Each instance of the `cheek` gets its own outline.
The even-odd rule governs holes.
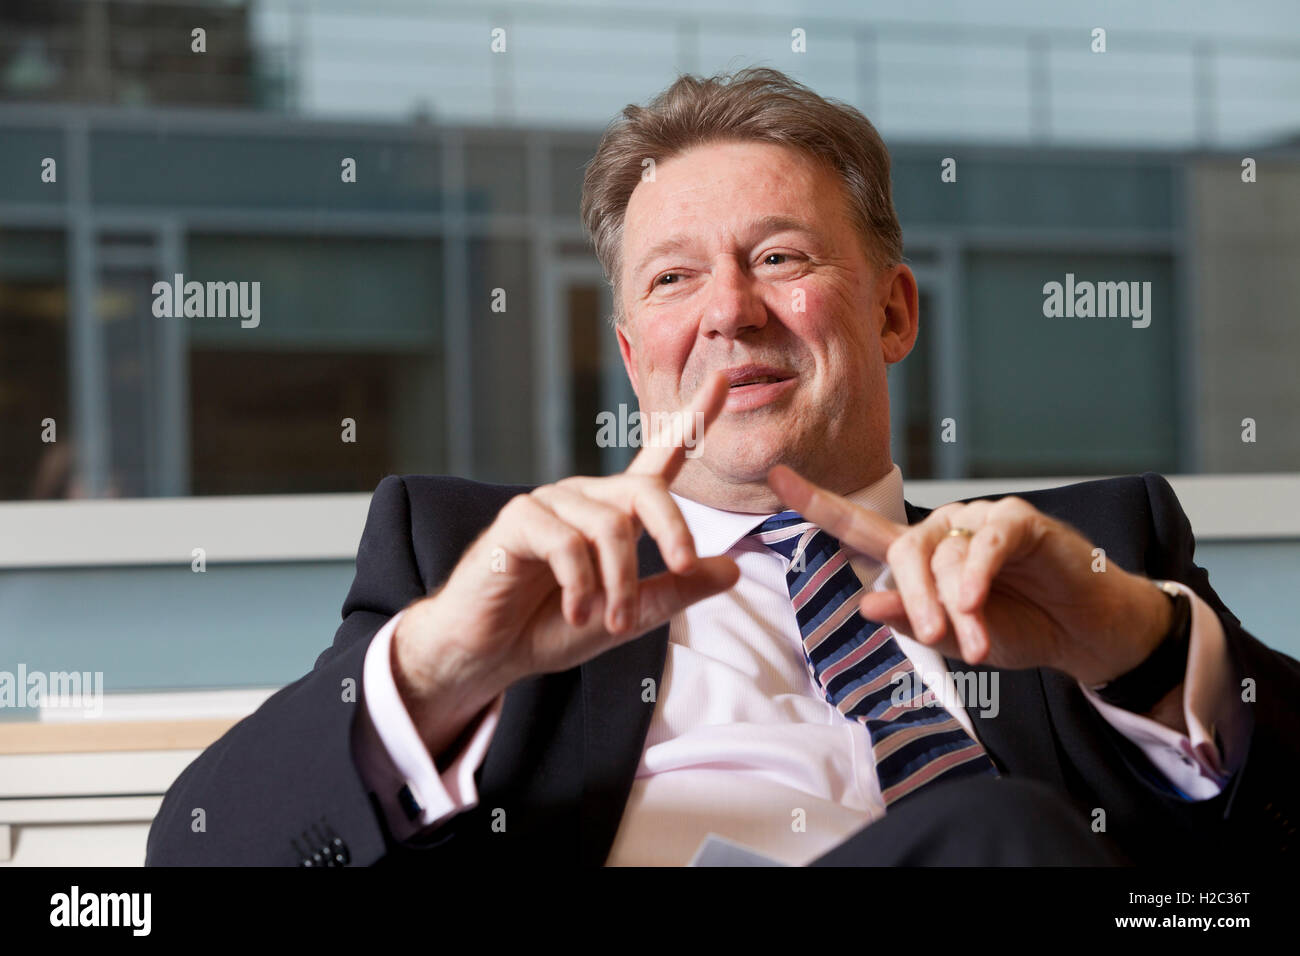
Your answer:
[[[841,328],[845,320],[843,302],[830,289],[812,282],[806,282],[795,288],[803,292],[802,304],[792,295],[787,297],[779,312],[788,328],[807,349],[815,354],[823,354],[834,349],[834,342],[843,334]]]
[[[676,400],[683,378],[682,374],[689,356],[694,337],[688,330],[667,322],[657,323],[654,333],[643,337],[643,346],[638,355],[639,374],[644,392],[643,398],[653,406],[669,406]]]
[[[785,323],[818,363],[836,367],[861,365],[866,359],[870,349],[869,320],[851,291],[837,285],[806,282],[799,286],[804,292],[804,311],[796,311],[792,300],[787,303],[783,315]]]

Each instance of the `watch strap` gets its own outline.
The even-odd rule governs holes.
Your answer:
[[[1185,592],[1168,582],[1157,582],[1157,586],[1169,597],[1173,604],[1173,613],[1170,628],[1156,649],[1138,666],[1093,690],[1101,699],[1131,712],[1147,713],[1166,695],[1183,681],[1186,672],[1190,641],[1191,619],[1191,602]]]

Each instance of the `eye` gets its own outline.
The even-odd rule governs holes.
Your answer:
[[[762,260],[762,266],[777,269],[781,269],[783,273],[790,273],[797,267],[801,269],[805,266],[808,260],[807,256],[797,252],[786,252],[782,251],[765,253]]]

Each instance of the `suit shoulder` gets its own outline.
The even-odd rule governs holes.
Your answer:
[[[1022,499],[1041,512],[1065,521],[1094,539],[1122,527],[1128,529],[1149,528],[1154,517],[1153,496],[1149,489],[1148,478],[1156,478],[1168,488],[1164,480],[1154,473],[1087,480],[1048,488],[988,496],[994,498],[1016,497]],[[1167,500],[1175,501],[1170,490]]]
[[[491,484],[448,475],[390,474],[381,480],[373,493],[366,527],[358,553],[358,565],[366,558],[404,556],[419,579],[415,589],[424,590],[442,580],[470,541],[489,525],[510,498],[530,490],[529,486]]]
[[[501,504],[518,494],[530,492],[534,486],[487,483],[450,475],[408,474],[387,476],[383,482],[396,481],[404,485],[412,502],[436,501],[444,504],[457,502]]]
[[[391,474],[382,479],[372,493],[367,520],[367,534],[362,536],[364,548],[366,535],[388,540],[395,535],[416,535],[431,526],[442,528],[444,532],[475,533],[489,523],[511,497],[530,490],[529,486],[492,484],[447,475]]]
[[[509,500],[517,495],[529,492],[533,486],[486,483],[449,475],[404,475],[385,478],[403,486],[408,504],[407,516],[413,536],[418,540],[430,534],[435,534],[447,541],[465,543],[490,523]]]
[[[1025,500],[1043,510],[1042,503],[1066,504],[1076,507],[1086,503],[1113,508],[1119,506],[1144,507],[1148,497],[1147,483],[1146,479],[1148,475],[1165,481],[1154,472],[1141,475],[1130,475],[1093,479],[1047,488],[1018,492],[1011,492],[999,497],[1014,496]]]

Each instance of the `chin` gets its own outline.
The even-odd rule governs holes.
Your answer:
[[[765,424],[762,428],[727,428],[709,432],[704,442],[703,457],[715,473],[736,483],[765,482],[767,474],[776,465],[784,462],[790,457],[789,430]]]

